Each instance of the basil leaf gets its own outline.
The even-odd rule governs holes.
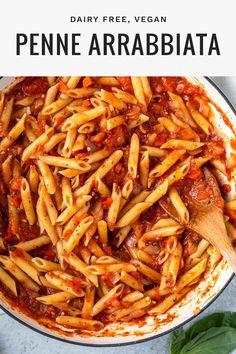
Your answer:
[[[235,328],[236,328],[236,313],[230,312],[224,312],[220,313],[215,313],[208,316],[198,321],[191,326],[186,332],[186,338],[191,339],[199,333],[213,327],[229,326]]]
[[[221,313],[214,313],[196,322],[185,332],[184,332],[182,328],[175,331],[173,333],[170,345],[170,354],[183,354],[187,353],[192,354],[226,354],[236,348],[236,313],[230,312],[223,312]]]
[[[179,354],[182,347],[183,347],[186,342],[186,336],[184,331],[182,328],[178,328],[180,329],[175,330],[172,335],[172,339],[170,345],[170,354]]]
[[[204,332],[198,334],[195,338],[191,340],[186,344],[184,345],[178,354],[229,354],[236,346],[236,329],[231,327],[214,327]]]

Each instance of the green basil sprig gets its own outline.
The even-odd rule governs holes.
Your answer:
[[[196,322],[186,331],[181,328],[174,331],[172,337],[170,345],[170,354],[229,354],[232,350],[236,348],[236,313],[230,312],[224,312],[220,313],[214,313]]]

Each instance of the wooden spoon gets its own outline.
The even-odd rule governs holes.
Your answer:
[[[211,198],[207,202],[199,200],[194,196],[194,193],[190,193],[191,202],[190,200],[191,209],[195,212],[191,213],[191,217],[189,223],[186,225],[187,229],[191,230],[199,234],[203,238],[210,242],[213,246],[217,248],[230,265],[236,275],[236,254],[233,248],[230,240],[227,234],[223,216],[223,210],[219,206],[219,202],[222,198],[218,184],[215,178],[207,168],[204,168],[204,173],[207,184],[207,186],[211,192]],[[159,203],[163,210],[174,219],[178,222],[178,215],[174,207],[169,204],[165,199],[161,199]]]

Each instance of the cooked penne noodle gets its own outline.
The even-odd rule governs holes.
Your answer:
[[[162,237],[168,237],[172,235],[177,235],[183,232],[183,228],[181,225],[177,225],[175,226],[171,226],[160,228],[155,229],[150,231],[146,233],[142,236],[142,239],[146,241],[155,240]]]
[[[120,246],[124,240],[125,240],[129,233],[131,229],[131,226],[128,225],[119,229],[115,236],[115,243],[117,247],[121,247]]]
[[[65,292],[67,292],[77,297],[81,297],[84,296],[84,291],[81,287],[77,285],[75,288],[74,283],[74,279],[75,277],[65,272],[55,270],[57,271],[52,271],[45,274],[45,277],[48,282],[59,289]],[[81,284],[82,286],[82,281]]]
[[[13,162],[13,178],[21,178],[22,174],[22,171],[20,162],[16,159],[14,159]]]
[[[38,200],[36,207],[36,211],[38,216],[39,223],[43,226],[43,228],[46,232],[50,238],[53,245],[55,245],[58,239],[58,235],[55,226],[53,226],[50,219],[44,202],[42,198],[40,197]]]
[[[35,224],[36,220],[36,216],[33,204],[30,188],[28,181],[24,178],[22,178],[21,183],[21,196],[22,202],[27,219],[30,225],[31,225]]]
[[[45,235],[43,235],[31,240],[27,241],[18,243],[16,246],[18,248],[20,248],[27,252],[29,252],[37,248],[39,248],[43,246],[47,245],[51,243],[51,241],[49,237]]]
[[[148,151],[144,151],[146,152],[143,152],[142,157],[141,157],[139,165],[140,179],[141,184],[145,190],[148,186],[148,181],[149,171],[149,167],[150,161]]]
[[[116,311],[114,315],[116,320],[120,320],[121,318],[126,316],[133,312],[138,310],[144,308],[148,307],[151,303],[151,301],[150,297],[145,297],[133,303],[132,304],[132,305],[127,308],[119,309]]]
[[[99,222],[98,220],[97,229],[98,229],[99,241],[102,244],[107,244],[108,242],[108,235],[107,222],[104,220],[100,220]]]
[[[126,103],[135,104],[137,104],[137,99],[131,94],[125,91],[120,90],[120,89],[114,87],[113,89],[112,89],[116,97],[120,99]]]
[[[97,257],[92,259],[96,260],[98,256],[99,257],[105,256],[105,252],[102,249],[94,239],[91,239],[87,245],[88,248],[91,252],[92,253]],[[91,259],[91,263],[92,265],[95,261],[93,263]]]
[[[102,275],[106,273],[107,272],[119,272],[123,271],[130,272],[136,271],[136,269],[132,264],[126,263],[118,263],[116,264],[108,264],[96,265],[92,265],[87,267],[87,271],[95,275]]]
[[[178,116],[184,120],[184,122],[188,123],[192,128],[196,128],[196,125],[191,116],[181,96],[168,92],[169,95],[172,101],[172,103],[176,112],[176,115],[178,112]]]
[[[100,178],[101,177],[96,177],[95,180],[95,187],[100,195],[103,197],[109,197],[111,196],[111,192],[107,186],[103,182]]]
[[[49,261],[39,257],[36,257],[32,258],[32,263],[36,268],[38,271],[45,272],[56,270],[61,270],[61,268],[59,264]]]
[[[7,198],[8,213],[9,219],[9,224],[10,222],[12,232],[17,236],[18,235],[19,227],[19,217],[16,206],[15,206],[13,202],[13,198],[12,197],[8,195]]]
[[[169,182],[168,184],[168,180],[164,180],[161,184],[157,185],[157,186],[154,191],[149,194],[145,200],[146,203],[150,203],[151,205],[155,203],[157,201],[163,196],[167,193]]]
[[[169,175],[166,178],[168,182],[169,187],[170,186],[174,183],[180,180],[181,179],[189,172],[190,168],[190,160],[186,159],[180,166]]]
[[[89,203],[86,205],[85,205],[77,211],[69,221],[64,225],[62,233],[62,238],[66,240],[72,233],[78,225],[79,222],[84,218],[88,211],[90,207]]]
[[[107,217],[107,223],[109,230],[113,230],[115,227],[116,222],[120,208],[121,195],[121,191],[119,186],[115,183],[113,183],[113,188],[111,198],[112,198],[112,202],[108,210]]]
[[[141,77],[140,77],[134,76],[136,77],[131,77],[132,86],[134,91],[134,94],[137,100],[144,108],[146,111],[146,102],[144,92],[143,86],[142,82]]]
[[[136,118],[134,119],[133,117],[127,124],[128,128],[130,129],[134,129],[136,127],[141,126],[141,125],[149,120],[149,117],[147,115],[141,114]]]
[[[204,144],[205,143],[197,142],[196,142],[184,140],[170,139],[170,140],[161,146],[161,148],[166,149],[184,149],[190,151],[197,149],[203,146]]]
[[[85,233],[89,227],[93,222],[93,218],[92,216],[88,216],[80,221],[79,225],[78,225],[69,237],[68,240],[64,241],[63,246],[64,251],[68,254],[72,251],[79,242],[82,237]]]
[[[91,191],[92,188],[94,184],[94,180],[92,177],[87,183],[77,189],[73,192],[73,196],[75,199],[81,196],[83,197],[84,195],[88,195]]]
[[[2,163],[2,174],[3,180],[5,184],[5,185],[9,185],[8,184],[12,178],[12,164],[13,156],[11,155],[9,156],[8,156],[6,160]]]
[[[0,282],[4,284],[16,297],[17,295],[17,291],[16,284],[13,278],[9,276],[9,274],[4,270],[0,266]]]
[[[204,131],[206,135],[210,135],[211,129],[212,131],[212,127],[211,125],[205,117],[199,112],[194,108],[192,104],[188,102],[186,105],[192,117],[198,126]]]
[[[51,103],[51,104],[47,106],[42,110],[42,114],[45,115],[50,115],[54,114],[66,106],[70,103],[71,103],[72,99],[73,98],[68,97],[64,99],[59,99]]]
[[[1,116],[1,126],[4,131],[7,131],[8,129],[8,128],[12,114],[13,111],[14,97],[12,97],[6,102],[5,106],[2,111]]]
[[[121,281],[132,288],[136,290],[143,291],[143,284],[125,271],[123,269],[121,272],[121,278],[120,276]]]
[[[2,114],[2,112],[4,108],[5,95],[1,90],[0,93],[0,117]]]
[[[166,156],[167,153],[166,150],[155,147],[144,145],[143,144],[140,148],[140,153],[142,153],[146,151],[148,151],[149,156],[152,157],[162,157]]]
[[[106,77],[102,77],[96,78],[97,83],[101,84],[99,85],[111,86],[115,86],[119,85],[119,84],[118,80],[114,77],[112,77],[104,76]]]
[[[173,306],[179,301],[183,298],[186,293],[189,292],[190,288],[186,288],[184,289],[178,293],[174,293],[166,297],[161,303],[156,306],[152,307],[148,312],[148,314],[152,316],[155,315],[159,315],[164,313]]]
[[[81,313],[81,317],[85,319],[90,319],[93,317],[91,316],[93,305],[94,307],[95,293],[95,287],[93,286],[87,286],[85,294],[84,302],[83,307]]]
[[[113,152],[102,164],[89,178],[86,182],[87,183],[92,180],[98,177],[101,179],[117,164],[122,157],[123,155],[123,151],[119,150]]]
[[[56,85],[51,85],[47,91],[46,95],[45,96],[44,102],[43,109],[47,107],[55,101],[58,91],[59,87],[59,84],[55,84]],[[54,83],[54,79],[53,82]]]
[[[73,205],[73,198],[71,185],[69,179],[63,176],[62,179],[61,183],[62,193],[63,201],[68,208]]]
[[[66,158],[70,158],[70,157],[72,153],[72,149],[74,144],[76,140],[77,134],[77,129],[75,128],[69,128],[67,132],[64,144],[62,150],[62,156]]]
[[[101,201],[96,201],[90,210],[92,215],[93,215],[93,224],[91,225],[90,226],[86,232],[84,243],[86,247],[96,232],[97,231],[97,227],[98,221],[102,220],[104,211],[103,212]]]
[[[132,178],[136,178],[137,174],[138,165],[139,151],[139,139],[137,134],[133,134],[131,138],[130,148],[129,152],[128,169],[129,172],[132,177]]]
[[[62,213],[58,216],[56,223],[59,225],[63,225],[81,208],[91,199],[91,196],[87,195],[82,195],[84,196],[79,196],[75,203],[71,206],[68,208],[64,209]]]
[[[179,219],[179,223],[182,225],[188,224],[189,220],[189,213],[176,188],[171,188],[169,192],[169,194],[170,200],[176,210],[178,214]]]
[[[90,170],[90,165],[84,161],[73,158],[69,158],[54,156],[44,155],[40,157],[40,160],[46,164],[59,167],[75,169],[80,171],[82,172],[86,172]]]
[[[134,207],[137,204],[144,201],[151,192],[146,190],[144,190],[141,192],[129,202],[126,205],[121,211],[120,214],[121,217],[128,211]]]
[[[9,252],[9,253],[11,261],[14,263],[25,273],[39,285],[41,285],[41,283],[39,277],[39,273],[35,267],[32,264],[31,256],[22,249],[14,247],[13,246]]]
[[[54,127],[53,129],[52,127],[48,129],[41,135],[28,146],[27,146],[22,155],[22,161],[24,162],[31,158],[36,151],[36,150],[43,149],[44,144],[48,142],[50,138],[53,135],[54,131]]]
[[[138,291],[133,291],[123,297],[122,299],[122,303],[125,304],[130,304],[139,300],[144,297],[144,294],[142,292]]]
[[[109,302],[109,300],[115,297],[119,297],[122,292],[124,288],[124,286],[123,284],[119,284],[112,289],[105,295],[100,299],[99,299],[93,307],[92,311],[92,315],[93,317],[95,316],[102,311],[108,306]]]
[[[62,291],[60,292],[49,295],[37,297],[36,299],[40,302],[46,305],[52,305],[63,302],[63,303],[76,297],[76,296],[72,294],[67,292]]]
[[[110,131],[111,130],[121,125],[125,122],[124,116],[120,115],[115,117],[114,117],[107,120],[106,123],[106,129]]]
[[[79,127],[78,132],[80,134],[90,134],[94,132],[96,125],[95,127],[95,122],[93,121],[91,122],[89,122],[85,123]]]
[[[107,110],[103,107],[100,106],[93,109],[87,111],[79,112],[81,113],[76,113],[71,117],[67,119],[63,125],[63,131],[65,131],[70,127],[78,127],[85,123],[93,120],[97,118],[103,114]]]
[[[47,210],[48,215],[53,226],[54,225],[55,225],[58,215],[58,212],[54,204],[52,199],[45,186],[43,182],[40,183],[39,191],[39,195],[44,202],[45,206]]]
[[[143,76],[145,77],[140,77],[141,80],[144,93],[147,104],[151,101],[152,97],[152,92],[149,81],[148,77]]]
[[[57,187],[57,185],[54,177],[48,165],[43,162],[44,161],[38,160],[37,159],[37,164],[39,168],[41,175],[42,175],[45,186],[49,194],[55,194]]]
[[[185,154],[185,150],[175,150],[171,152],[170,152],[166,158],[159,164],[158,164],[150,171],[149,176],[151,181],[156,178],[161,176],[171,168],[180,158],[182,156]]]
[[[231,210],[236,210],[236,199],[232,200],[228,202],[225,203],[225,208]]]
[[[171,119],[164,117],[160,117],[162,118],[158,118],[158,120],[161,124],[162,125],[171,133],[175,134],[175,133],[177,134],[179,130],[179,128]]]
[[[106,102],[113,106],[115,108],[122,110],[126,108],[126,104],[121,99],[117,98],[114,94],[103,89],[101,89],[101,99]]]
[[[141,202],[132,207],[131,209],[127,211],[127,213],[122,216],[119,220],[116,225],[117,228],[121,228],[125,226],[130,225],[140,214],[146,210],[151,207],[152,204],[148,202]]]
[[[158,222],[153,225],[152,230],[158,229],[159,228],[163,228],[171,226],[177,226],[180,224],[176,222],[176,221],[171,218],[162,218],[164,219],[159,219]]]
[[[180,243],[179,242],[177,246],[175,249],[172,254],[168,257],[163,266],[162,274],[159,291],[160,295],[162,295],[162,291],[167,288],[171,288],[175,285],[177,276],[179,271],[181,258],[182,254],[182,247]]]
[[[14,263],[13,263],[9,257],[5,256],[0,256],[0,263],[5,267],[7,271],[13,275],[23,286],[33,291],[37,291],[36,292],[39,290],[39,286],[26,274]]]
[[[58,134],[54,134],[49,140],[46,144],[44,144],[43,148],[43,152],[47,153],[60,143],[62,141],[66,138],[66,134],[62,133],[56,133]]]
[[[226,166],[224,161],[219,159],[210,159],[210,163],[218,170],[224,174],[226,177],[227,175]]]
[[[67,316],[59,316],[56,318],[56,322],[62,325],[67,325],[79,329],[91,331],[98,331],[102,329],[103,329],[104,325],[103,323],[99,321],[81,318],[77,317]]]
[[[138,250],[138,254],[137,252],[138,258],[139,260],[147,264],[152,266],[153,264],[153,259],[149,254],[142,250]]]
[[[81,76],[71,76],[68,80],[66,84],[69,89],[73,89],[76,88],[76,87],[80,81],[81,80]]]
[[[160,273],[159,273],[153,269],[139,261],[137,263],[137,267],[138,271],[145,275],[147,277],[151,279],[153,280],[151,281],[158,281],[162,278],[161,277]]]
[[[30,189],[33,193],[37,193],[38,189],[39,179],[39,175],[38,173],[35,165],[31,165],[30,167],[29,174],[29,179],[28,177],[29,181]]]
[[[175,286],[175,291],[178,292],[180,291],[194,280],[205,271],[207,263],[207,259],[204,259],[196,265],[181,276],[177,282]]]
[[[26,114],[24,114],[21,118],[10,131],[6,137],[1,140],[0,145],[0,152],[5,150],[14,143],[14,142],[21,134],[24,131],[25,127]]]
[[[65,94],[73,98],[84,98],[92,96],[97,89],[96,88],[88,87],[86,88],[84,87],[80,88],[68,89]]]
[[[73,253],[71,253],[67,258],[68,261],[71,266],[77,271],[81,273],[87,278],[97,287],[98,287],[98,280],[97,276],[88,272],[86,263],[85,263],[80,259]]]
[[[97,162],[104,159],[110,155],[110,152],[109,151],[104,149],[105,150],[100,150],[94,153],[89,155],[82,158],[83,160],[84,161],[90,164]]]

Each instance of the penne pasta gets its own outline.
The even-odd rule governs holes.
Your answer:
[[[22,161],[24,162],[28,160],[30,158],[32,158],[33,154],[38,150],[43,147],[44,144],[49,141],[50,137],[52,136],[54,132],[54,128],[49,128],[41,135],[28,146],[27,146],[22,155]]]
[[[21,196],[22,202],[27,219],[30,225],[31,225],[35,224],[36,220],[36,216],[33,204],[30,188],[28,181],[24,178],[21,181]]]
[[[179,220],[179,222],[181,225],[188,224],[189,220],[189,213],[176,188],[171,188],[169,192],[169,194],[170,200],[176,210],[178,214]]]
[[[56,322],[62,325],[65,325],[79,329],[91,331],[98,331],[102,329],[103,329],[104,325],[102,322],[94,320],[87,319],[83,319],[78,317],[66,316],[59,316],[56,318]]]
[[[82,337],[98,331],[97,336],[110,335],[113,323],[143,323],[147,316],[171,315],[181,307],[182,303],[171,309],[179,301],[195,286],[221,266],[222,257],[219,251],[203,238],[190,230],[189,224],[197,211],[191,201],[193,197],[211,203],[212,193],[208,193],[210,183],[206,175],[206,169],[211,166],[222,195],[217,206],[222,210],[227,231],[234,246],[236,237],[235,220],[236,201],[234,183],[236,172],[234,157],[233,131],[230,143],[216,123],[222,112],[198,85],[183,77],[56,76],[52,77],[20,77],[0,92],[0,116],[1,128],[0,147],[1,161],[0,198],[0,291],[4,300],[21,312],[25,312],[25,301],[28,315],[50,328],[57,327],[71,334],[79,331]],[[225,126],[228,120],[223,116]]]
[[[107,224],[109,229],[112,230],[114,229],[120,208],[121,196],[121,191],[118,185],[114,183],[113,184],[113,188],[111,198],[112,198],[112,202],[108,210],[107,217]]]
[[[59,167],[75,169],[80,171],[82,172],[86,172],[90,170],[90,165],[84,161],[72,158],[57,157],[55,156],[44,155],[40,157],[40,160],[46,164]]]
[[[132,178],[136,178],[137,176],[138,163],[139,153],[139,139],[137,135],[138,134],[133,134],[131,138],[130,148],[129,153],[128,166],[128,170]]]

